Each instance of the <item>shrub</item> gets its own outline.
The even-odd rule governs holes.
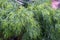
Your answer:
[[[25,8],[17,3],[13,0],[2,0],[4,1],[1,0],[0,3],[0,40],[11,40],[17,38],[17,40],[60,40],[60,35],[59,37],[60,33],[60,17],[58,16],[60,16],[59,12],[60,14],[59,10],[53,10],[50,5],[50,3],[46,2],[47,3],[39,4],[40,5],[35,4],[34,6],[29,4],[30,5],[26,8]]]

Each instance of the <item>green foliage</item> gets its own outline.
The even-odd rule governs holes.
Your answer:
[[[60,20],[59,22],[60,18],[59,15],[60,17],[59,13],[60,14],[59,10],[53,10],[50,6],[50,4],[44,3],[33,7],[29,7],[29,10],[33,11],[35,16],[35,18],[38,22],[40,25],[41,33],[40,31],[42,39],[40,40],[59,40],[60,38],[59,39],[60,35],[59,37],[60,33],[59,27],[60,23]]]
[[[32,39],[32,38],[35,38],[40,35],[40,29],[39,28],[41,28],[39,26],[38,23],[36,23],[36,21],[34,20],[34,18],[33,18],[34,15],[33,12],[27,10],[27,9],[21,6],[20,6],[16,3],[13,6],[12,2],[9,1],[4,1],[4,3],[1,3],[0,8],[1,10],[0,10],[0,30],[2,35],[0,35],[2,39],[3,38],[3,39],[6,39],[11,37],[20,35],[21,32],[24,32],[22,30],[25,30],[25,34],[23,35],[23,38],[24,38],[24,36],[26,36],[25,34],[27,33],[28,34],[30,35],[28,37],[30,37]],[[23,39],[24,40],[27,38]],[[16,7],[15,7],[16,4]],[[25,29],[22,29],[25,28]],[[2,8],[2,7],[4,7]],[[38,33],[39,32],[39,34]],[[2,1],[3,2],[3,1]],[[39,29],[39,30],[38,29]],[[38,31],[37,30],[38,30]],[[29,40],[29,39],[28,40]]]
[[[23,35],[21,36],[23,38],[20,40],[60,40],[60,35],[59,37],[60,33],[60,11],[58,10],[53,10],[50,5],[49,1],[44,1],[42,0],[42,1],[41,5],[40,2],[41,0],[39,1],[40,0],[37,1],[35,0],[34,4],[33,2],[32,5],[30,3],[27,8],[25,8],[17,3],[16,1],[12,0],[2,0],[4,1],[1,0],[0,3],[0,40],[7,40],[9,38],[16,36],[17,37],[21,37],[19,35]]]

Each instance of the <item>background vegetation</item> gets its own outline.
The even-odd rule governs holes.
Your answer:
[[[59,9],[57,10],[52,9],[51,6],[51,1],[49,0],[34,0],[34,2],[30,3],[32,2],[28,2],[28,6],[26,9],[24,6],[20,5],[14,0],[0,0],[0,40],[60,40],[60,13]]]

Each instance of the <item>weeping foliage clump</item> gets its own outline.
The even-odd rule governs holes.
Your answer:
[[[60,21],[59,23],[60,17],[59,18],[60,14],[60,13],[58,9],[56,10],[52,9],[50,5],[51,4],[45,3],[32,7],[27,8],[32,11],[33,11],[33,12],[35,16],[34,15],[35,20],[39,23],[41,31],[40,32],[41,36],[41,40],[60,40],[60,37],[59,39],[60,36],[59,37],[60,34],[59,30],[60,32],[59,27]]]
[[[40,36],[40,27],[36,20],[34,19],[34,17],[33,17],[34,15],[32,11],[29,11],[25,8],[24,7],[18,5],[17,3],[14,4],[14,3],[12,3],[12,1],[8,1],[8,0],[3,1],[1,0],[1,2],[0,2],[1,4],[0,4],[0,38],[1,40],[8,40],[9,38],[11,38],[11,37],[18,37],[18,36],[20,37],[19,35],[23,35],[21,36],[22,38],[21,40],[28,40],[31,39],[31,40],[35,38],[36,39],[37,37]],[[22,32],[24,32],[22,33]],[[24,34],[23,34],[24,33]],[[29,38],[30,37],[30,38]]]
[[[1,0],[0,3],[0,40],[13,40],[11,39],[15,40],[13,39],[16,38],[19,40],[60,40],[60,35],[59,37],[60,33],[60,14],[59,10],[53,10],[48,2],[46,3],[41,4],[39,5],[35,4],[34,6],[32,5],[28,5],[28,7],[26,8],[18,4],[16,1],[12,0],[2,0],[4,1]]]

